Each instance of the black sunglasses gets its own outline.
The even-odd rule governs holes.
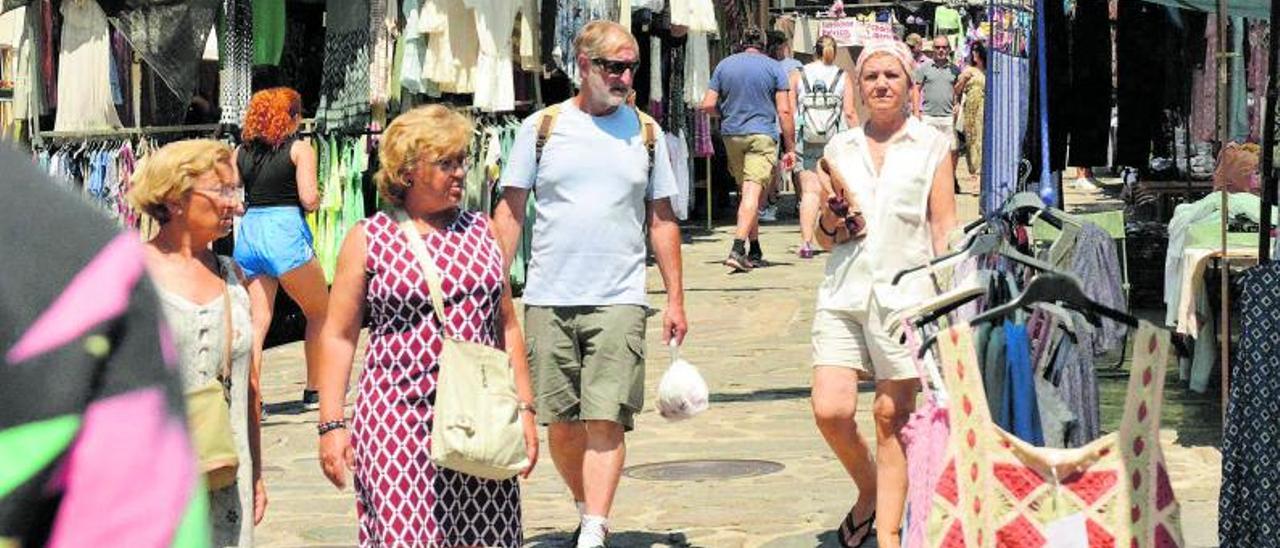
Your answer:
[[[634,73],[640,64],[639,61],[618,61],[601,58],[595,58],[590,61],[597,66],[601,67],[606,72],[613,75],[621,75],[629,69]]]

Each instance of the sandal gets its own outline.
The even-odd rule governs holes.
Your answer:
[[[854,511],[851,509],[839,527],[837,534],[837,541],[842,548],[856,548],[862,546],[870,536],[875,518],[875,512],[873,511],[870,516],[860,523],[855,523]]]

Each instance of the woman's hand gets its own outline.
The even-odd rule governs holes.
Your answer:
[[[349,433],[346,428],[339,428],[330,431],[321,436],[319,442],[319,458],[323,473],[335,487],[340,490],[345,489],[347,481],[347,470],[354,470],[354,455],[350,440]]]
[[[264,479],[260,475],[254,482],[254,525],[260,524],[264,516],[268,501]]]
[[[533,412],[528,411],[520,411],[526,448],[526,455],[529,461],[528,467],[521,471],[521,476],[526,479],[529,477],[536,465],[539,451],[539,441]]]

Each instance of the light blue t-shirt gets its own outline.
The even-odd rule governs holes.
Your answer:
[[[540,116],[526,117],[513,143],[511,157],[501,176],[501,186],[535,190],[536,211],[528,276],[523,299],[528,306],[596,306],[622,304],[647,305],[645,289],[645,223],[647,202],[679,194],[662,131],[659,127],[651,178],[648,163],[648,156],[636,111],[624,105],[608,116],[590,116],[568,101],[561,104],[561,110],[542,152],[541,165],[537,164],[535,147]]]
[[[722,117],[720,129],[722,135],[742,135],[763,134],[778,137],[778,125],[775,95],[778,91],[787,91],[789,87],[788,75],[776,60],[761,53],[753,52],[741,52],[725,58],[714,68],[708,87],[719,94],[718,107]]]

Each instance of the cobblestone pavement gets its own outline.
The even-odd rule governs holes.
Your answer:
[[[628,438],[628,463],[632,466],[684,459],[759,459],[781,464],[781,471],[756,477],[711,481],[656,481],[623,477],[611,523],[613,547],[677,546],[790,548],[835,545],[831,532],[855,499],[856,491],[811,422],[809,399],[809,331],[816,286],[822,276],[824,257],[802,261],[793,251],[800,238],[794,221],[763,228],[762,244],[772,266],[732,276],[719,264],[728,250],[730,227],[721,227],[712,232],[694,232],[684,251],[687,311],[691,331],[682,354],[702,371],[712,390],[712,408],[692,421],[668,423],[651,410],[652,398],[668,357],[659,340],[657,317],[649,323],[646,385],[651,407],[637,418],[637,428]],[[316,458],[315,412],[302,412],[294,403],[303,387],[302,347],[297,343],[268,350],[263,386],[269,415],[264,426],[265,474],[271,500],[266,519],[256,531],[262,546],[349,546],[355,543],[356,519],[352,492],[335,490],[321,475]],[[1176,492],[1182,504],[1183,528],[1190,546],[1216,545],[1217,492],[1220,481],[1220,456],[1212,434],[1183,438],[1170,427],[1161,434]],[[565,546],[576,519],[575,510],[546,453],[544,431],[544,453],[533,476],[523,485],[527,545],[542,548]],[[1104,411],[1114,429],[1124,390],[1122,380],[1104,380]],[[870,412],[871,386],[864,385],[859,401],[859,424],[864,433],[873,433]],[[655,269],[650,274],[650,302],[659,309],[665,302]],[[976,218],[975,197],[962,196],[961,217]],[[1073,193],[1067,203],[1097,202],[1096,194]],[[1206,419],[1180,415],[1175,423],[1191,426]]]

